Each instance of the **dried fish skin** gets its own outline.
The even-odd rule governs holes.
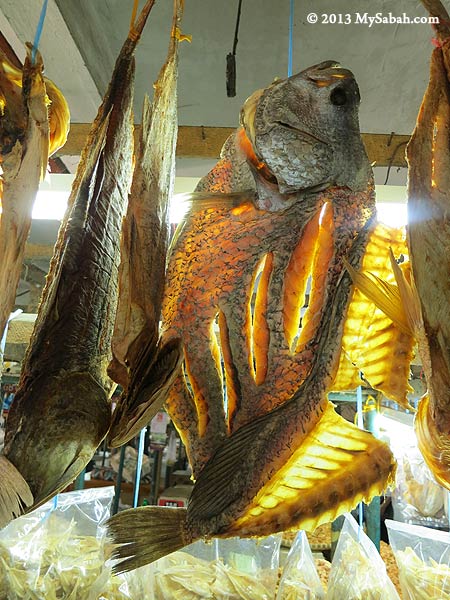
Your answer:
[[[29,45],[23,71],[16,69],[4,56],[0,56],[0,161],[2,172],[0,183],[2,213],[0,217],[0,317],[0,335],[2,335],[8,318],[13,308],[18,283],[20,276],[25,245],[31,224],[31,213],[40,180],[43,176],[47,167],[48,157],[65,142],[69,128],[70,116],[66,101],[55,85],[43,76],[43,58],[37,51],[35,62],[31,62],[31,49]],[[48,110],[49,92],[53,99],[53,109]]]
[[[85,466],[110,427],[110,407],[108,398],[112,385],[106,371],[111,355],[110,345],[117,299],[117,279],[121,224],[131,180],[132,167],[134,50],[153,2],[148,1],[135,27],[131,30],[118,57],[110,85],[92,128],[83,152],[69,201],[69,207],[60,230],[29,348],[24,361],[18,390],[6,426],[3,461],[14,466],[29,482],[35,508],[70,483]],[[0,487],[0,524],[4,526],[13,516],[10,507],[10,490]]]
[[[418,344],[428,388],[428,393],[420,402],[415,424],[420,449],[428,465],[440,484],[450,489],[450,327],[448,317],[450,290],[450,265],[449,261],[450,243],[450,182],[448,172],[450,161],[448,146],[448,129],[450,125],[450,110],[448,77],[450,60],[450,38],[446,38],[432,53],[429,84],[422,103],[415,129],[407,149],[409,169],[408,198],[408,244],[415,287],[420,308],[421,322],[416,332]]]
[[[144,103],[141,132],[132,185],[121,240],[121,260],[119,272],[119,299],[112,342],[113,357],[108,370],[110,375],[124,390],[113,415],[109,442],[114,446],[120,446],[139,432],[161,408],[181,364],[182,354],[179,340],[171,340],[166,344],[159,339],[159,324],[165,282],[166,260],[169,235],[168,208],[174,181],[175,151],[177,134],[177,77],[179,30],[183,6],[183,2],[175,2],[170,44],[167,59],[158,75],[152,105],[146,96]]]

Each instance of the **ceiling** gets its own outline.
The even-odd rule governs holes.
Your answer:
[[[374,0],[370,3],[353,0],[294,0],[292,57],[293,73],[324,60],[335,60],[353,71],[359,84],[362,99],[360,113],[361,132],[411,134],[427,82],[433,32],[429,24],[347,24],[321,24],[323,14],[342,14],[342,20],[354,20],[368,10],[369,15],[422,17],[427,13],[417,0]],[[183,33],[192,35],[192,43],[180,44],[178,101],[180,126],[237,127],[240,108],[246,98],[256,89],[267,86],[274,78],[287,76],[289,37],[290,0],[243,0],[236,56],[237,68],[236,98],[227,98],[225,72],[226,56],[232,49],[239,0],[185,0],[185,13],[182,27]],[[40,44],[47,75],[61,88],[69,104],[72,124],[92,122],[108,83],[116,57],[127,33],[134,0],[48,0],[47,14]],[[143,95],[152,93],[152,85],[165,59],[171,22],[172,0],[156,0],[137,52],[135,121],[139,122]],[[33,40],[43,0],[0,0],[0,30],[18,57],[24,59],[24,42]],[[38,291],[43,282],[49,257],[38,253],[30,257],[26,266],[29,276],[19,291],[24,306],[28,306],[34,285]],[[199,177],[212,168],[215,158],[177,158],[177,175]],[[43,244],[52,245],[56,236],[57,222],[34,222],[29,242],[39,250]],[[396,168],[389,171],[389,184],[405,185],[406,169]],[[376,183],[385,183],[387,169],[379,167],[375,171]],[[62,156],[70,172],[76,168],[77,157]],[[307,15],[313,12],[318,15],[319,24],[308,24]]]
[[[415,0],[374,0],[370,3],[353,0],[294,0],[293,65],[294,73],[320,61],[331,59],[339,61],[354,72],[359,83],[362,99],[360,117],[362,132],[411,134],[428,76],[428,63],[432,47],[432,27],[427,24],[375,24],[371,27],[364,24],[308,24],[306,17],[312,11],[320,15],[340,12],[355,21],[356,12],[374,14],[417,17],[427,15],[421,3]],[[236,126],[241,104],[255,89],[267,86],[274,77],[285,77],[287,73],[289,39],[288,35],[290,0],[243,0],[237,51],[237,94],[235,98],[226,97],[225,72],[226,54],[232,50],[238,0],[186,0],[182,32],[192,35],[192,44],[181,43],[179,69],[179,121],[181,125]],[[46,20],[40,45],[46,67],[46,74],[61,88],[69,103],[73,122],[90,122],[94,117],[100,98],[106,89],[115,59],[128,30],[133,0],[49,0]],[[173,0],[156,0],[137,53],[136,118],[138,122],[143,95],[152,91],[152,85],[164,60],[167,49]],[[23,57],[23,42],[33,39],[43,0],[0,0],[0,28],[18,55]]]

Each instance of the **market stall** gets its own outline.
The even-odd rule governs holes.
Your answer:
[[[2,167],[0,228],[1,384],[0,437],[0,598],[197,600],[396,599],[420,600],[450,597],[449,341],[449,236],[450,18],[440,1],[422,0],[426,14],[412,22],[429,28],[430,77],[411,135],[399,140],[393,133],[376,146],[373,135],[360,135],[360,77],[336,61],[318,59],[294,74],[295,2],[289,2],[288,77],[261,82],[240,105],[239,126],[223,131],[228,137],[182,199],[174,197],[176,155],[180,153],[178,85],[184,78],[180,44],[191,39],[182,23],[192,8],[181,0],[174,0],[164,18],[154,9],[154,0],[128,2],[130,22],[111,72],[105,80],[97,114],[78,142],[80,157],[59,231],[44,245],[32,225],[32,206],[51,154],[66,142],[70,108],[58,86],[43,74],[42,38],[45,23],[71,18],[72,5],[47,0],[42,3],[33,43],[28,45],[23,65],[6,39],[0,46],[0,162]],[[400,228],[384,223],[373,166],[386,164],[386,184],[395,165],[404,168],[404,149],[408,168],[408,216]],[[151,99],[145,96],[138,126],[133,92],[141,80],[139,46],[153,17],[166,36]],[[309,12],[308,25],[407,25],[406,16],[370,16],[353,10],[344,14]],[[239,85],[237,53],[243,1],[238,0],[232,53],[227,55],[226,98],[234,98]],[[185,213],[174,218],[171,207],[181,202]],[[86,5],[87,14],[97,19],[96,7]]]

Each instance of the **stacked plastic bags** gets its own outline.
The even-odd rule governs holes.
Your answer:
[[[28,515],[14,521],[0,532],[0,600],[275,600],[400,600],[398,595],[386,572],[386,567],[373,544],[350,515],[346,515],[333,560],[327,586],[318,576],[317,566],[304,531],[297,534],[279,579],[279,552],[281,536],[272,536],[259,540],[234,538],[226,540],[215,539],[208,543],[198,542],[155,563],[124,575],[112,576],[104,524],[110,513],[113,488],[99,488],[64,494]],[[403,600],[438,600],[450,597],[450,533],[393,521],[387,521],[390,541],[398,566]]]

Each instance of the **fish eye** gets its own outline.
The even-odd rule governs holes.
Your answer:
[[[347,99],[347,94],[345,88],[342,86],[337,86],[331,91],[330,96],[330,101],[333,105],[340,106],[344,105],[347,103],[348,97]]]

